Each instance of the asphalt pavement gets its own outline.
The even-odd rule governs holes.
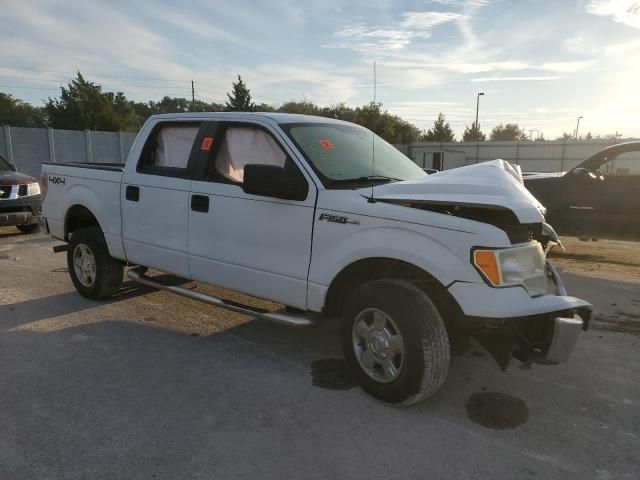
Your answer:
[[[0,479],[188,479],[325,479],[640,479],[640,283],[567,274],[564,278],[570,292],[595,303],[597,327],[583,334],[569,363],[557,366],[524,366],[515,361],[506,373],[501,373],[489,355],[477,346],[452,361],[449,377],[439,394],[416,406],[402,409],[388,407],[365,395],[343,372],[336,323],[330,322],[317,329],[295,329],[271,324],[128,283],[117,298],[101,304],[78,296],[67,274],[65,255],[51,252],[56,242],[41,235],[19,235],[9,228],[0,228]],[[478,423],[477,399],[487,401],[484,412],[486,427]],[[253,301],[266,308],[278,309],[277,305]],[[190,283],[192,288],[216,290]]]

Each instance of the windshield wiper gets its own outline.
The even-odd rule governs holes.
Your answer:
[[[355,178],[343,179],[335,180],[331,180],[331,185],[348,184],[355,184],[366,183],[379,182],[386,183],[394,181],[402,181],[401,179],[390,177],[378,175],[370,175],[368,176],[363,176]]]

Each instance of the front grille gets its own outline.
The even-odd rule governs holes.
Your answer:
[[[18,190],[18,197],[28,196],[27,195],[27,186],[26,184],[24,185],[19,185]]]
[[[12,186],[0,186],[0,199],[8,199],[10,196],[12,190]]]

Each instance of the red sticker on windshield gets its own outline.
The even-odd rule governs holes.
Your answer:
[[[206,151],[210,151],[212,147],[214,139],[211,137],[204,137],[201,146],[201,150]]]
[[[331,149],[335,148],[335,146],[330,140],[322,139],[318,141],[322,148],[327,149]]]

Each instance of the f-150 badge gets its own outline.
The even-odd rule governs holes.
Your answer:
[[[321,213],[318,219],[320,221],[325,221],[334,223],[345,224],[351,224],[358,225],[360,224],[359,220],[351,219],[345,216],[333,215],[325,213]]]

